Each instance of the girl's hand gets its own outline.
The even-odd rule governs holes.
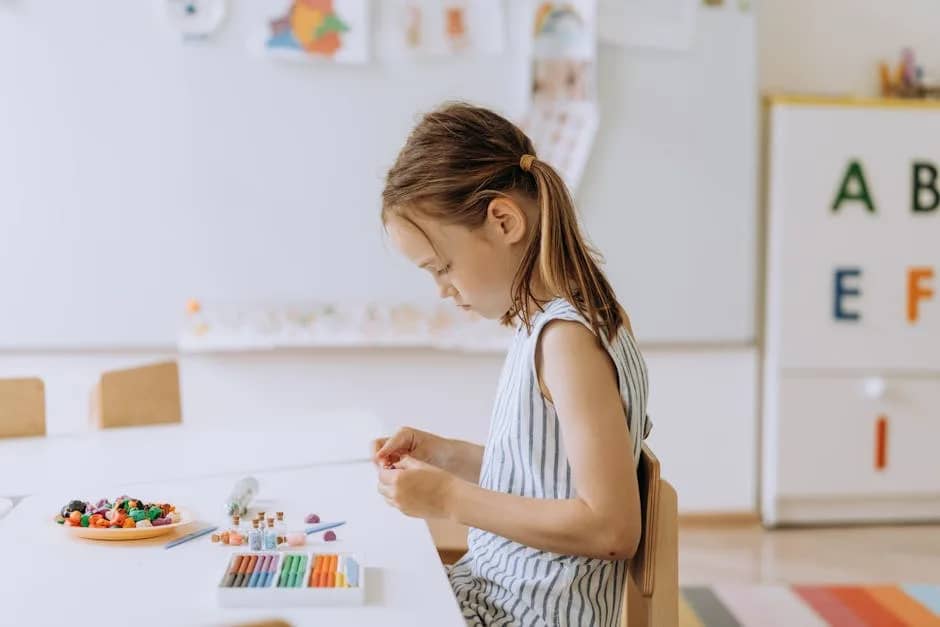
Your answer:
[[[389,438],[381,438],[374,441],[374,463],[383,468],[389,468],[398,463],[400,459],[406,456],[440,467],[444,465],[446,456],[447,440],[436,435],[408,427],[403,427]]]
[[[380,468],[378,490],[385,498],[387,502],[409,516],[423,518],[446,518],[451,516],[454,491],[459,480],[453,475],[441,469],[411,457],[404,456],[391,468]]]

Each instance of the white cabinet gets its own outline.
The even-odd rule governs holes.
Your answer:
[[[940,175],[940,107],[782,98],[769,102],[766,290],[763,322],[762,515],[766,524],[940,519]]]

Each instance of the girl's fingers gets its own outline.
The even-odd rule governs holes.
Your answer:
[[[414,436],[410,429],[401,429],[392,436],[384,441],[382,445],[376,453],[376,458],[383,458],[390,457],[394,454],[396,459],[402,455],[410,452],[414,444]]]
[[[380,484],[387,485],[391,485],[395,481],[397,474],[395,470],[386,468],[380,468],[378,472],[378,477]]]

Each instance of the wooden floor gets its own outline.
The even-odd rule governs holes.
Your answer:
[[[725,583],[764,584],[787,583],[814,584],[845,583],[861,584],[876,583],[940,583],[940,526],[849,527],[845,528],[766,530],[755,524],[725,524],[697,522],[693,524],[680,524],[679,541],[679,576],[681,585],[707,585]],[[452,563],[465,552],[466,528],[433,521],[429,524],[445,563]]]
[[[940,583],[940,526],[857,527],[820,529],[789,529],[768,531],[756,526],[726,527],[698,525],[692,527],[680,527],[680,585],[707,585],[721,583]]]

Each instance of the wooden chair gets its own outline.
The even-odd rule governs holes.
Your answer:
[[[178,364],[174,361],[103,373],[92,393],[91,408],[91,421],[96,428],[106,428],[181,423],[182,417]]]
[[[625,602],[621,623],[625,627],[678,627],[678,516],[676,491],[668,482],[661,478],[659,461],[648,447],[643,446],[638,472],[643,528],[640,544],[636,555],[630,563]]]
[[[42,380],[37,378],[26,378],[22,379],[0,379],[0,438],[17,437],[44,436],[46,432],[46,417],[44,384]]]

